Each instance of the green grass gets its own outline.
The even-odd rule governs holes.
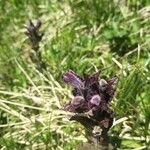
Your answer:
[[[81,75],[86,72],[90,74],[96,70],[102,70],[101,75],[104,78],[116,75],[119,77],[119,81],[115,97],[112,103],[112,108],[115,112],[115,122],[109,133],[111,140],[118,149],[150,149],[150,91],[150,43],[150,26],[149,22],[150,18],[150,6],[149,0],[122,0],[118,2],[115,0],[70,0],[66,1],[62,0],[56,0],[52,1],[46,0],[41,1],[37,0],[23,0],[25,1],[13,0],[7,1],[1,0],[0,3],[0,149],[4,150],[33,149],[69,150],[74,149],[80,144],[86,141],[85,134],[82,126],[78,124],[69,121],[65,112],[60,111],[64,103],[70,100],[72,96],[69,87],[64,84],[62,80],[62,73],[67,70],[71,69]],[[47,66],[41,70],[38,69],[38,63],[31,60],[29,56],[32,50],[28,40],[24,33],[25,29],[24,25],[27,24],[29,19],[34,21],[39,18],[42,22],[41,32],[45,32],[40,45],[40,50],[43,63]]]

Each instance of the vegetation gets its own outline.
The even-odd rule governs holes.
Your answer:
[[[150,4],[149,0],[75,0],[55,0],[51,1],[47,0],[22,0],[8,0],[10,1],[1,0],[0,3],[0,149],[4,150],[33,149],[69,150],[74,149],[80,144],[86,142],[85,134],[82,125],[69,121],[67,117],[70,114],[61,110],[64,104],[70,101],[72,95],[68,86],[62,81],[62,74],[70,69],[82,76],[84,73],[91,74],[96,71],[100,70],[102,79],[106,79],[112,76],[118,76],[119,79],[115,96],[111,104],[112,108],[115,113],[115,118],[113,126],[109,132],[110,138],[116,149],[150,149],[150,91],[149,93],[150,85],[150,22]],[[40,35],[38,48],[34,49],[30,39],[26,35],[27,29],[26,25],[32,20],[34,25],[38,19],[43,23],[39,29]]]

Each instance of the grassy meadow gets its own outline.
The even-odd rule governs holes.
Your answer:
[[[72,99],[71,88],[62,81],[62,74],[68,70],[72,70],[82,76],[84,73],[91,74],[96,71],[101,70],[101,77],[105,79],[112,76],[117,76],[119,79],[116,92],[111,105],[115,115],[114,123],[109,132],[110,139],[117,150],[146,150],[150,149],[150,0],[52,0],[0,0],[0,150],[75,150],[78,146],[87,141],[83,127],[78,123],[69,121],[66,112],[61,111],[65,103]],[[26,26],[31,19],[35,25],[37,19],[41,20],[42,24],[40,30],[43,35],[42,39],[39,43],[39,50],[34,50],[31,42],[25,34]]]

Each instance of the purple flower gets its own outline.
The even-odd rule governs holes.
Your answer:
[[[99,95],[95,95],[91,98],[90,103],[93,104],[95,106],[99,106],[101,101],[101,97]]]
[[[43,33],[40,33],[39,28],[40,30],[41,24],[42,24],[40,20],[37,20],[36,24],[34,25],[32,21],[30,19],[29,22],[27,26],[26,27],[27,31],[25,33],[28,37],[32,45],[32,47],[34,50],[38,50],[39,46],[39,43],[42,39]]]
[[[102,134],[106,134],[110,127],[112,126],[114,113],[110,110],[109,105],[109,104],[113,97],[115,91],[118,78],[114,77],[107,80],[102,79],[100,78],[99,80],[99,72],[96,73],[91,76],[85,75],[82,77],[78,76],[77,74],[72,71],[69,71],[63,74],[63,80],[68,84],[72,86],[72,92],[74,96],[73,100],[72,100],[64,106],[64,110],[67,111],[76,113],[76,115],[72,116],[69,120],[74,120],[81,123],[84,127],[88,129],[93,130],[95,126],[100,126],[102,130]]]
[[[63,80],[67,83],[69,83],[72,87],[80,89],[78,88],[84,88],[84,84],[80,78],[81,77],[79,77],[72,71],[70,71],[66,73],[63,75]]]

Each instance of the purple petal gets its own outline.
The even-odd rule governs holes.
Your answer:
[[[81,96],[78,96],[74,97],[74,98],[71,103],[72,105],[77,106],[82,105],[80,104],[86,103],[85,99]]]
[[[99,95],[94,95],[90,101],[91,103],[97,106],[99,106],[101,99]]]
[[[99,86],[101,87],[99,87],[101,91],[105,91],[107,89],[108,85],[107,81],[103,79],[102,78],[99,82]]]
[[[89,110],[88,105],[84,98],[81,96],[76,96],[72,101],[65,105],[64,110],[67,111],[76,113],[80,113],[87,112]]]
[[[99,82],[100,86],[104,86],[108,85],[107,81],[103,79],[102,78]]]
[[[69,71],[69,72],[64,73],[63,78],[64,81],[72,86],[72,87],[77,88],[83,88],[84,86],[83,82],[81,80],[73,71]]]

